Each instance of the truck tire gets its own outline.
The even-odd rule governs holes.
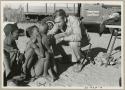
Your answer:
[[[48,24],[49,28],[50,31],[53,27],[54,25],[54,18],[51,16],[47,16],[49,17],[45,17],[45,18],[41,20],[44,22]]]

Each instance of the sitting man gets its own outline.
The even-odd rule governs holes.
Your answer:
[[[74,56],[76,58],[77,66],[75,69],[75,71],[79,71],[81,68],[81,63],[82,57],[80,49],[81,49],[81,42],[83,38],[82,35],[83,33],[84,35],[85,29],[84,25],[83,27],[81,27],[80,22],[78,18],[74,16],[67,16],[64,10],[60,9],[61,10],[57,10],[54,14],[54,18],[55,24],[53,28],[51,28],[53,29],[49,31],[48,34],[54,35],[56,42],[56,46],[55,44],[53,48],[55,51],[55,49],[61,52],[65,50],[59,50],[62,49],[62,42],[68,42],[68,43],[72,50],[73,51],[72,56]],[[64,54],[62,54],[63,57],[66,57],[66,55]],[[65,60],[64,58],[62,59]],[[59,32],[61,33],[58,33]]]

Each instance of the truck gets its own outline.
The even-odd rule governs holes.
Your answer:
[[[56,3],[52,3],[51,6],[46,3],[45,4],[44,9],[39,12],[34,12],[31,10],[29,10],[30,5],[27,2],[26,9],[27,7],[26,11],[27,10],[24,14],[25,14],[26,21],[41,21],[41,20],[45,22],[49,25],[50,29],[53,27],[54,23],[53,18],[52,16],[55,11],[59,9],[64,9],[68,15],[74,15],[80,18],[82,18],[82,22],[84,22],[85,26],[90,30],[88,31],[92,31],[89,27],[93,28],[94,27],[98,31],[100,23],[101,23],[105,20],[109,18],[108,17],[111,13],[116,12],[121,12],[121,6],[116,4],[117,5],[107,4],[108,5],[101,3],[88,4],[86,3],[65,3],[62,7],[60,6],[61,4]],[[42,6],[41,8],[43,8]]]
[[[6,13],[5,14],[4,16],[10,15],[14,17],[12,18],[16,18],[19,19],[21,17],[23,22],[37,22],[42,21],[46,22],[49,26],[49,30],[50,29],[53,27],[54,23],[53,14],[56,10],[61,9],[66,10],[64,11],[68,14],[66,15],[74,15],[78,17],[85,25],[88,29],[89,31],[95,31],[95,32],[99,30],[99,26],[104,20],[108,19],[108,17],[111,13],[116,12],[121,12],[121,5],[117,4],[112,4],[96,3],[40,3],[39,6],[34,4],[35,3],[30,4],[32,3],[27,3],[23,6],[25,7],[20,7],[20,10],[17,10],[14,11],[10,10],[9,13],[12,12],[13,15]],[[15,12],[15,11],[17,11],[17,14],[19,15],[14,14]],[[93,30],[93,26],[96,29],[94,30]],[[20,22],[20,20],[17,20],[18,21]],[[11,16],[10,19],[12,19]],[[6,9],[5,11],[7,11]],[[21,15],[20,13],[21,11]]]

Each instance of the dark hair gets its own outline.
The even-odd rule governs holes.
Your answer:
[[[7,37],[9,34],[14,32],[14,31],[19,29],[17,25],[17,23],[13,23],[15,24],[7,24],[4,28],[4,32]]]
[[[26,29],[26,35],[27,37],[31,37],[31,36],[33,32],[33,28],[35,28],[40,29],[35,25],[31,26]]]
[[[54,20],[57,16],[61,16],[63,18],[67,16],[66,13],[63,9],[59,9],[58,11],[57,9],[53,15]]]

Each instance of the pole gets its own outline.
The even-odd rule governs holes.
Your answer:
[[[109,43],[107,49],[107,53],[109,48],[109,47],[114,33],[114,29],[111,35]]]
[[[78,8],[77,13],[77,17],[80,17],[81,7],[81,3],[78,3]]]
[[[56,4],[54,2],[54,11],[55,13]]]
[[[27,12],[29,12],[28,6],[28,2],[27,5]]]
[[[107,62],[105,66],[106,68],[110,62],[110,58],[112,53],[115,42],[118,34],[118,31],[116,30],[114,30],[115,36],[112,44],[111,47],[110,51],[109,51],[107,59]]]
[[[119,31],[115,30],[114,29],[115,37],[112,44],[111,49],[109,53],[110,57],[113,50],[114,45],[117,38],[118,32]]]
[[[47,13],[47,2],[46,4],[46,15]]]
[[[74,5],[74,15],[75,13],[75,3]]]

